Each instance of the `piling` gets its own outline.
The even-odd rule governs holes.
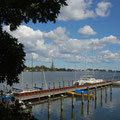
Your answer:
[[[51,110],[50,97],[52,96],[48,95],[48,120],[51,120]]]
[[[68,87],[70,87],[70,81],[68,81]]]
[[[84,92],[82,90],[82,103],[84,103]]]
[[[73,79],[72,81],[72,87],[73,85]]]
[[[26,84],[26,89],[28,92],[28,84]]]
[[[88,98],[87,96],[88,100],[88,102],[90,98],[89,95],[89,87],[87,87],[88,93]]]
[[[55,82],[53,82],[53,89],[55,89]]]
[[[105,86],[105,103],[107,103],[107,86]]]
[[[42,81],[41,88],[45,87],[44,86],[43,83]]]
[[[65,81],[63,81],[63,89],[65,86]]]
[[[97,87],[95,87],[95,110],[97,107]]]
[[[51,83],[49,81],[49,89],[51,89]]]
[[[112,101],[112,84],[110,87],[110,101]]]
[[[81,109],[81,113],[83,116],[84,112],[84,92],[82,90],[82,96]]]
[[[61,95],[61,120],[63,120],[63,102],[64,100],[63,95]]]
[[[102,98],[103,98],[103,94],[102,90],[103,88],[101,86],[101,107],[103,105]]]
[[[87,115],[89,115],[89,101],[88,99],[87,106]]]
[[[74,114],[74,92],[72,95],[72,116],[71,116],[73,120]]]
[[[61,82],[59,82],[59,88],[61,88]]]

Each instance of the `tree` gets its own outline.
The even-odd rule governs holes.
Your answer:
[[[24,47],[21,43],[18,42],[16,38],[14,38],[6,32],[1,28],[5,25],[9,25],[11,31],[16,30],[19,25],[24,22],[27,23],[30,21],[31,21],[34,23],[38,22],[47,23],[48,21],[53,22],[55,23],[57,17],[60,12],[60,8],[67,5],[66,2],[66,0],[0,0],[0,82],[2,82],[7,81],[7,82],[10,86],[14,83],[19,82],[18,75],[23,71],[24,67],[25,56]]]
[[[18,80],[18,76],[24,68],[24,64],[25,58],[24,60],[25,54],[25,52],[23,50],[23,45],[20,43],[18,43],[17,39],[12,37],[13,36],[11,36],[6,32],[2,32],[2,35],[0,32],[0,81],[3,82],[6,80],[8,82],[6,83],[10,85],[10,86],[14,83],[18,83],[19,79]]]

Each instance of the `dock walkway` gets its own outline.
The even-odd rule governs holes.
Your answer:
[[[89,89],[94,89],[95,87],[99,88],[97,87],[102,87],[112,85],[112,82],[114,81],[105,81],[107,82],[93,83],[95,84],[83,85],[73,86],[61,88],[52,89],[37,91],[25,92],[17,94],[16,93],[16,97],[20,98],[18,99],[23,101],[28,100],[39,98],[39,99],[43,97],[48,97],[50,94],[50,96],[54,95],[63,94],[67,92],[74,91],[77,89],[81,89],[84,90],[88,88],[89,86]]]

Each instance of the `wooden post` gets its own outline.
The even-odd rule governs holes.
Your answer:
[[[68,81],[68,87],[70,87],[70,81]]]
[[[51,89],[51,84],[49,80],[49,89]]]
[[[107,103],[107,86],[105,86],[105,103]]]
[[[72,87],[73,85],[73,79],[72,81]]]
[[[53,82],[53,89],[55,89],[55,82]]]
[[[102,98],[103,95],[102,90],[103,88],[101,86],[101,107],[103,105]]]
[[[88,102],[90,97],[89,96],[89,87],[87,87],[88,93]]]
[[[82,103],[81,108],[81,113],[83,116],[84,112],[84,92],[82,90],[82,100],[81,105]]]
[[[50,95],[48,95],[48,120],[51,120],[51,108],[50,99]]]
[[[26,84],[26,89],[28,92],[28,84]]]
[[[110,87],[110,101],[112,101],[112,84]]]
[[[61,119],[59,120],[63,120],[63,101],[64,99],[62,94],[61,97]]]
[[[82,90],[82,103],[84,103],[84,92]]]
[[[63,81],[63,89],[65,86],[65,81]]]
[[[63,112],[63,102],[64,100],[63,95],[61,95],[61,109]]]
[[[87,115],[89,115],[89,101],[88,99],[87,106]]]
[[[61,82],[59,82],[59,88],[61,88]]]
[[[42,81],[41,88],[45,87],[44,86],[43,83]]]
[[[97,87],[95,87],[95,110],[97,107]]]

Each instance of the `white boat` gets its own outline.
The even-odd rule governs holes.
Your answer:
[[[97,79],[93,77],[83,77],[81,78],[79,79],[81,80],[77,80],[73,82],[73,85],[82,85],[95,83],[104,82],[104,80],[102,79]]]
[[[113,84],[111,85],[120,86],[120,81],[116,81],[111,83]]]

